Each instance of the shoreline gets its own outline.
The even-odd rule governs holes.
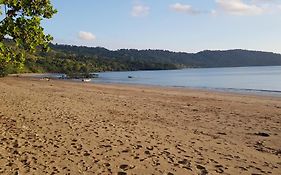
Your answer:
[[[119,85],[141,87],[155,88],[182,89],[197,91],[215,92],[226,93],[241,95],[258,96],[272,97],[277,98],[281,98],[281,91],[272,90],[254,89],[246,89],[226,88],[221,88],[201,87],[180,86],[173,86],[157,85],[147,84],[135,83],[109,82],[95,82],[95,77],[92,82],[86,82],[91,84],[110,85]],[[11,77],[19,77],[39,79],[47,75],[59,75],[60,73],[56,74],[52,73],[29,73],[27,74],[18,74],[8,75]],[[77,79],[67,79],[63,80],[56,77],[51,77],[52,81],[62,81],[80,83],[86,83],[81,81],[83,80]]]
[[[270,97],[281,98],[281,91],[269,90],[249,89],[245,89],[225,88],[218,88],[200,87],[180,86],[175,86],[155,85],[144,84],[132,83],[120,83],[102,82],[90,82],[91,84],[110,85],[114,85],[119,86],[117,85],[124,86],[129,86],[153,88],[161,88],[166,89],[164,88],[171,89],[180,89],[190,91],[195,91],[215,93],[221,93],[230,94],[255,96],[266,97]],[[74,82],[79,83],[79,82],[74,80]]]

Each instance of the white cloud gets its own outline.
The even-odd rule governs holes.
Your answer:
[[[86,41],[92,41],[96,40],[96,36],[90,32],[80,31],[78,35],[79,39]]]
[[[265,12],[268,13],[276,13],[280,12],[281,8],[279,7],[281,7],[280,0],[252,0],[252,3],[257,5],[264,9]]]
[[[272,3],[276,3],[277,0],[252,0],[252,3],[256,4],[255,3],[267,4]]]
[[[140,5],[141,4],[137,5],[134,5],[132,9],[131,15],[134,17],[148,16],[147,15],[149,14],[150,8],[150,7],[144,5]]]
[[[210,14],[213,16],[217,16],[218,14],[217,10],[211,10]]]
[[[225,12],[232,15],[259,15],[265,12],[265,10],[263,7],[259,6],[252,2],[253,3],[246,3],[241,0],[216,0],[216,2],[220,9],[221,9]]]
[[[202,13],[201,11],[194,9],[191,5],[178,3],[177,3],[170,5],[170,9],[176,12],[186,13],[189,14],[194,15]]]

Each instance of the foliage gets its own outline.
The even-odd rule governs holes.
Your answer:
[[[48,49],[48,44],[53,38],[49,35],[45,35],[43,27],[41,27],[41,22],[44,18],[48,19],[52,17],[57,11],[53,8],[49,0],[0,0],[0,6],[5,8],[4,12],[0,12],[4,13],[4,17],[0,24],[0,76],[6,75],[8,67],[14,67],[18,69],[23,68],[23,64],[25,60],[25,51],[31,52],[35,52],[38,46],[45,51]],[[16,46],[9,46],[3,42],[6,36],[10,38],[16,43]]]
[[[107,71],[124,71],[147,70],[156,70],[175,69],[195,67],[226,67],[249,66],[264,66],[281,65],[281,55],[267,52],[263,52],[242,50],[214,51],[205,51],[194,54],[186,53],[180,53],[161,50],[139,50],[131,49],[129,50],[125,49],[114,51],[107,50],[107,49],[98,47],[94,48],[80,46],[58,45],[50,44],[51,51],[47,53],[41,52],[27,56],[25,67],[25,71],[34,72],[51,72],[71,74]]]
[[[183,68],[200,67],[204,68],[217,67],[227,67],[250,66],[268,66],[281,65],[281,55],[267,52],[240,50],[216,51],[205,51],[193,54],[180,52],[173,52],[162,50],[145,50],[125,49],[114,51],[107,50],[107,49],[98,47],[94,48],[80,46],[58,45],[50,44],[50,52],[43,52],[27,53],[25,63],[21,72],[36,72],[65,73],[69,75],[73,75],[86,74],[90,72],[115,71],[155,70],[178,69]],[[8,66],[6,71],[10,73],[17,73],[18,71],[17,66]],[[15,43],[10,40],[6,40],[4,45],[9,45],[9,48],[15,46]]]

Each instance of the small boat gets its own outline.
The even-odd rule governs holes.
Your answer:
[[[99,74],[97,73],[91,73],[88,75],[92,78],[99,78]]]
[[[44,77],[42,78],[41,79],[41,80],[50,81],[50,77]]]
[[[134,78],[133,76],[128,76],[129,79]]]
[[[91,80],[92,79],[85,78],[81,80],[83,81],[81,82],[90,82]]]
[[[63,74],[64,75],[59,76],[59,79],[67,79],[68,78],[67,75]]]

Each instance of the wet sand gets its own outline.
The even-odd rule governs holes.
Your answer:
[[[93,84],[58,81],[47,81],[25,78],[8,77],[0,79],[0,174],[107,174],[116,174],[120,175],[131,174],[157,174],[178,175],[201,174],[268,174],[281,175],[281,98],[268,97],[201,91],[171,88],[164,88],[118,85],[97,85]]]

